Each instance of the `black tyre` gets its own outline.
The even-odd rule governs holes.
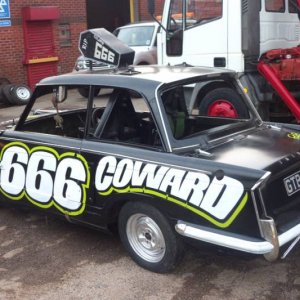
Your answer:
[[[6,104],[10,105],[10,104],[6,98],[4,94],[3,87],[4,89],[4,84],[2,87],[0,84],[0,102]]]
[[[13,85],[9,84],[11,85],[5,85],[3,88],[3,93],[7,101],[12,105],[23,105],[28,103],[32,94],[31,90],[25,85]]]
[[[159,273],[165,273],[170,271],[175,268],[183,256],[183,245],[181,240],[176,234],[170,224],[161,212],[152,206],[143,203],[133,202],[129,202],[122,207],[119,217],[119,235],[124,246],[134,261],[142,267],[151,271]]]
[[[199,105],[199,114],[207,116],[215,116],[233,118],[248,118],[249,116],[248,109],[239,95],[233,90],[229,88],[219,88],[209,92],[204,96]]]
[[[83,97],[88,98],[89,94],[89,88],[78,88],[78,90],[79,94]],[[94,88],[94,96],[97,96],[99,94],[100,90],[100,88]]]
[[[1,76],[0,81],[0,85],[6,85],[12,83],[6,78],[2,78]]]

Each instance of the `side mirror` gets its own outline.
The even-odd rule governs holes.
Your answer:
[[[148,0],[148,12],[152,17],[155,13],[155,0]]]
[[[58,86],[57,88],[53,89],[53,96],[55,100],[56,103],[61,103],[65,101],[67,97],[67,88],[64,86]]]

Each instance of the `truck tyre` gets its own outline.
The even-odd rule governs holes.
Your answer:
[[[183,256],[183,246],[182,242],[176,234],[170,224],[161,212],[152,206],[143,203],[133,202],[129,202],[123,206],[120,212],[118,225],[120,238],[124,246],[134,261],[142,267],[151,271],[159,273],[165,273],[173,270],[182,258]]]
[[[10,105],[10,104],[6,98],[4,94],[3,87],[4,89],[4,84],[2,87],[0,84],[0,102],[5,104],[8,105],[6,104]]]
[[[0,87],[2,85],[6,85],[12,83],[6,78],[0,78]]]
[[[32,94],[30,88],[25,85],[15,85],[9,84],[11,85],[5,85],[3,88],[3,93],[7,101],[12,105],[23,105],[27,104]]]
[[[81,96],[85,98],[88,98],[89,94],[89,88],[78,88],[78,91]],[[97,96],[99,93],[100,92],[100,88],[94,88],[94,96]]]
[[[0,78],[0,102],[6,104],[10,105],[10,104],[6,98],[3,91],[4,86],[10,84],[10,81],[6,78]]]
[[[248,118],[249,116],[248,109],[239,95],[233,90],[229,88],[218,88],[207,93],[201,101],[199,105],[199,115],[212,116],[224,117],[233,118]]]

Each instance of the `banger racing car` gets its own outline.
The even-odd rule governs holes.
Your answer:
[[[101,32],[91,30],[82,35],[80,47],[93,59],[116,59],[124,64],[123,68],[88,70],[44,79],[39,84],[15,127],[0,133],[1,154],[0,187],[0,204],[24,205],[64,217],[69,221],[107,231],[112,230],[117,225],[121,241],[135,262],[146,269],[156,272],[167,272],[173,269],[181,259],[185,250],[184,241],[189,240],[208,243],[253,254],[261,254],[271,261],[276,260],[283,246],[294,246],[300,234],[300,132],[297,126],[267,124],[262,121],[241,86],[234,72],[210,68],[145,66],[125,67],[125,57],[132,59],[132,51],[117,45],[118,51],[102,37]],[[247,108],[247,117],[243,119],[201,116],[197,111],[188,112],[187,105],[195,97],[201,96],[201,89],[212,80],[216,79],[239,94]],[[79,86],[90,89],[88,101],[84,100],[78,93]],[[100,95],[94,96],[94,89],[101,89]]]

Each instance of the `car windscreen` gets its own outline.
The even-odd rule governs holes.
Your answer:
[[[149,46],[151,43],[154,31],[154,26],[138,26],[134,27],[120,28],[117,34],[118,39],[129,46]]]

